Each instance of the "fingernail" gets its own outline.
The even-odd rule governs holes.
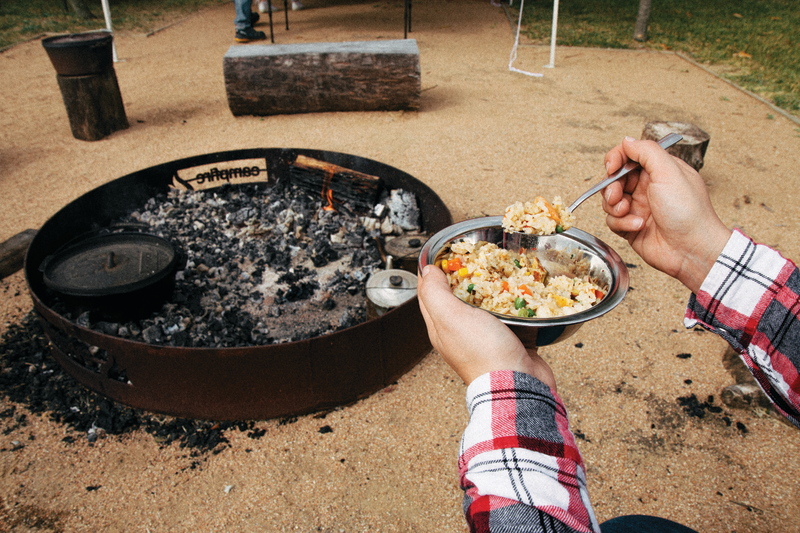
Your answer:
[[[643,219],[639,218],[635,221],[635,226],[634,230],[637,231],[641,229],[643,225]]]
[[[432,270],[430,269],[436,268],[432,265],[427,265],[423,268],[422,272],[422,276],[423,278]]]
[[[606,162],[605,165],[605,166],[607,173],[610,167],[610,162]]]
[[[635,139],[633,137],[627,136],[625,138],[626,141],[632,142],[630,141],[635,141]]]

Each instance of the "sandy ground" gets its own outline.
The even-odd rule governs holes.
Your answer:
[[[51,64],[38,40],[0,54],[0,195],[0,242],[27,228],[37,228],[69,201],[114,178],[166,161],[210,152],[253,147],[301,147],[353,153],[398,167],[433,187],[457,219],[499,214],[508,203],[535,195],[575,197],[603,174],[603,153],[626,135],[639,136],[647,120],[689,121],[710,133],[711,141],[702,173],[723,220],[795,258],[800,257],[800,217],[796,217],[800,155],[799,126],[749,96],[672,53],[559,48],[554,69],[541,69],[549,60],[549,48],[523,45],[515,67],[545,73],[540,79],[507,71],[514,32],[504,11],[483,0],[415,2],[412,35],[419,44],[422,72],[421,109],[417,112],[330,113],[267,117],[233,117],[227,106],[221,59],[233,42],[233,6],[225,5],[200,13],[151,36],[119,33],[115,40],[120,61],[115,67],[131,128],[94,143],[73,139]],[[68,428],[35,415],[25,428],[3,427],[0,450],[0,531],[464,531],[456,469],[457,444],[466,419],[463,384],[433,352],[394,387],[320,418],[308,415],[291,424],[257,422],[266,434],[256,441],[237,431],[229,432],[230,447],[197,460],[176,446],[161,447],[145,432],[89,443],[83,438],[64,443]],[[581,206],[579,226],[610,243],[631,266],[632,291],[615,311],[585,326],[568,341],[541,351],[555,370],[588,470],[590,494],[600,520],[627,513],[657,514],[706,532],[800,532],[795,478],[800,474],[800,443],[795,430],[761,409],[733,410],[699,419],[686,416],[676,399],[694,393],[703,400],[733,382],[720,361],[726,345],[710,334],[684,330],[681,322],[688,291],[648,267],[605,227],[598,201]],[[276,43],[402,39],[402,3],[307,0],[308,11],[290,13],[290,32],[276,23]],[[2,323],[13,323],[32,308],[21,272],[0,282]]]

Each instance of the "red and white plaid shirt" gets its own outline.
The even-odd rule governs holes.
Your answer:
[[[589,500],[583,461],[569,427],[567,412],[558,395],[540,381],[527,374],[508,371],[495,371],[475,379],[466,390],[470,420],[462,438],[459,462],[460,482],[465,494],[463,507],[471,532],[600,532]],[[691,296],[684,321],[687,328],[700,325],[722,336],[739,352],[758,381],[779,410],[800,427],[800,276],[795,265],[770,248],[755,244],[739,232],[734,233],[697,294]]]

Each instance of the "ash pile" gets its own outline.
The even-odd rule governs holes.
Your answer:
[[[50,306],[62,316],[83,326],[106,334],[156,345],[215,348],[277,344],[308,339],[350,327],[366,321],[365,283],[371,274],[384,267],[383,242],[399,235],[420,233],[420,213],[414,193],[397,189],[383,192],[368,212],[347,202],[332,205],[330,200],[284,179],[273,185],[238,185],[200,191],[173,190],[152,198],[138,210],[119,220],[112,228],[134,226],[174,242],[185,256],[176,271],[173,292],[160,309],[143,318],[121,320],[116,314],[77,306],[56,296]]]

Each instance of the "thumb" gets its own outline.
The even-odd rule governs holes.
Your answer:
[[[458,299],[453,294],[449,286],[446,276],[442,270],[432,265],[427,265],[423,270],[421,274],[421,278],[418,284],[418,292],[421,303],[426,313],[432,317],[437,318],[445,312],[448,307],[452,307],[452,299]]]

